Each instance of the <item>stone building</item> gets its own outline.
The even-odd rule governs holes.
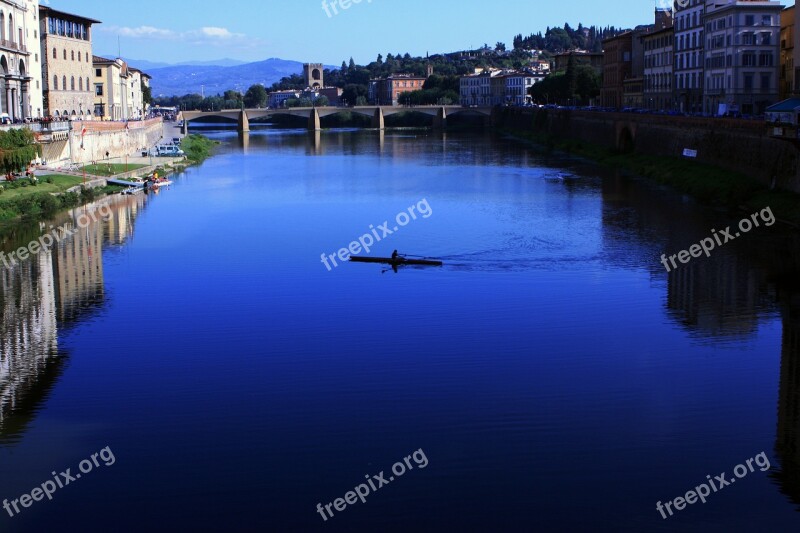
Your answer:
[[[781,4],[777,1],[759,0],[745,2],[733,0],[707,0],[703,20],[705,28],[705,64],[704,113],[711,114],[740,113],[745,114],[763,114],[767,107],[778,101],[779,48]]]
[[[643,104],[645,108],[652,110],[670,110],[674,109],[673,86],[673,52],[674,32],[672,27],[668,27],[643,36],[644,52],[644,75]]]
[[[149,76],[140,70],[129,66],[125,61],[119,58],[109,59],[93,55],[94,79],[94,114],[97,119],[118,121],[129,120],[137,120],[145,117],[147,111],[144,103],[142,86],[147,83]]]
[[[38,9],[38,0],[15,1],[11,0],[0,0],[0,75],[0,112],[8,114],[11,119],[17,120],[42,116],[42,87],[39,44]]]
[[[94,109],[94,85],[90,82],[94,75],[92,59],[91,25],[100,21],[56,10],[46,6],[39,6],[39,24],[42,61],[43,115],[61,118],[77,118],[92,119]]]
[[[603,41],[604,54],[603,63],[603,84],[601,90],[601,101],[603,107],[619,109],[623,107],[624,84],[626,79],[631,78],[632,66],[632,52],[633,32],[629,31]]]
[[[795,6],[793,5],[784,9],[781,13],[780,48],[779,98],[782,100],[797,94],[795,67],[795,63],[794,58],[796,46],[795,25],[796,13]]]
[[[674,39],[673,44],[675,57],[673,65],[675,96],[679,111],[686,113],[698,113],[702,111],[704,72],[703,54],[704,50],[704,29],[703,18],[705,10],[704,0],[689,0],[675,3],[674,24]]]

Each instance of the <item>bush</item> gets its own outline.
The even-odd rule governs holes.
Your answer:
[[[80,194],[80,198],[82,203],[87,203],[93,201],[95,198],[95,193],[94,189],[90,188],[82,188]]]
[[[30,185],[29,181],[25,180],[26,181],[21,181],[20,184],[21,187],[28,187]]]

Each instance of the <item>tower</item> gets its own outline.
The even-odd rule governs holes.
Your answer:
[[[307,87],[314,89],[324,87],[323,68],[322,64],[311,63],[303,64],[304,72],[304,77]]]

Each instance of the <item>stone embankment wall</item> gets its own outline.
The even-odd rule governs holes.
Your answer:
[[[647,155],[681,157],[685,149],[697,150],[697,161],[748,174],[769,186],[774,182],[778,188],[800,193],[800,178],[798,174],[798,143],[771,137],[770,129],[764,121],[712,118],[681,117],[658,115],[598,112],[571,110],[524,108],[506,108],[496,112],[493,120],[494,126],[548,135],[556,139],[581,141],[623,152],[633,152]]]
[[[72,128],[66,139],[52,141],[43,145],[43,158],[48,165],[71,162],[76,163],[89,163],[95,161],[101,161],[107,158],[121,158],[127,155],[138,155],[159,143],[164,136],[163,121],[160,117],[144,121],[125,122],[77,121],[72,123]]]

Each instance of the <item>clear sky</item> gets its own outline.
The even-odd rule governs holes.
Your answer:
[[[358,63],[370,62],[380,53],[409,53],[413,55],[453,51],[503,41],[510,47],[515,33],[529,34],[568,22],[574,27],[579,23],[628,27],[652,22],[655,4],[666,0],[576,0],[568,1],[530,0],[361,0],[344,10],[339,6],[349,0],[328,0],[328,13],[322,8],[322,0],[138,0],[126,1],[92,0],[40,0],[51,7],[101,20],[94,33],[94,49],[97,54],[116,54],[119,35],[123,57],[168,63],[226,58],[255,61],[272,57],[337,65],[352,56]]]

